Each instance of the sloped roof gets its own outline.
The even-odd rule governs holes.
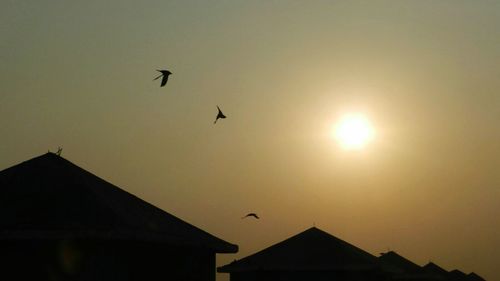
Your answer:
[[[449,273],[445,270],[438,266],[433,263],[430,263],[424,267],[418,265],[405,258],[393,251],[390,251],[386,253],[382,253],[379,259],[381,262],[384,269],[390,273],[392,273],[396,280],[433,280],[437,281],[450,279]]]
[[[267,248],[259,252],[218,268],[218,272],[234,272],[249,271],[272,270],[284,271],[309,270],[368,270],[380,268],[376,257],[350,244],[315,227],[313,227],[294,236]]]
[[[386,253],[382,253],[381,255],[378,259],[383,262],[383,263],[396,268],[400,270],[400,272],[410,274],[422,273],[422,267],[416,264],[405,258],[393,251],[390,251]]]
[[[468,280],[473,281],[484,281],[486,280],[474,272],[472,272],[468,274]]]
[[[432,262],[430,262],[424,266],[423,267],[424,272],[425,272],[430,276],[431,276],[435,279],[448,280],[449,276],[450,278],[449,272]]]
[[[449,272],[449,276],[451,277],[451,280],[456,281],[464,281],[469,280],[469,277],[463,272],[457,269],[456,269]]]
[[[48,153],[1,171],[0,172],[0,239],[39,239],[72,238],[117,239],[148,241],[164,243],[182,244],[200,247],[205,247],[220,253],[235,253],[238,249],[237,245],[230,244],[156,207],[90,173],[59,156],[52,153]]]

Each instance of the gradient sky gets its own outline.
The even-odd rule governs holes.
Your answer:
[[[43,1],[2,0],[0,10],[0,170],[62,146],[63,157],[155,205],[215,235],[241,246],[238,255],[218,255],[218,265],[241,258],[315,225],[320,228],[376,255],[391,249],[421,265],[431,260],[448,270],[475,271],[489,280],[500,280],[498,254],[500,240],[500,2],[455,0],[375,1],[124,1]],[[330,138],[333,125],[343,113],[360,112],[368,116],[376,130],[376,138],[362,151],[344,151]],[[166,87],[160,89],[155,70],[165,68],[174,72]],[[240,220],[241,216],[250,210],[260,214],[262,220]],[[229,118],[213,124],[218,104]]]

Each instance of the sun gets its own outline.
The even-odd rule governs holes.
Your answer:
[[[347,114],[342,117],[336,125],[334,131],[334,136],[341,146],[343,148],[347,150],[358,150],[364,147],[367,143],[373,139],[374,135],[374,130],[370,122],[364,115],[360,114]]]

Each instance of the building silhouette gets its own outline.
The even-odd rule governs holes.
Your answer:
[[[424,272],[428,274],[431,278],[439,280],[446,280],[450,278],[450,276],[449,272],[436,264],[432,262],[430,262],[424,266],[423,267]]]
[[[218,268],[218,272],[230,273],[230,281],[244,281],[257,280],[261,281],[280,280],[354,280],[358,281],[386,280],[386,274],[382,269],[381,265],[376,257],[350,244],[315,227],[313,227],[294,236],[267,248],[257,253]]]
[[[425,272],[422,267],[403,257],[397,253],[393,251],[389,251],[381,254],[378,258],[383,265],[385,270],[390,273],[392,280],[402,280],[400,281],[411,280],[415,281],[422,280],[431,280],[436,279],[430,274]]]
[[[485,279],[484,279],[480,276],[475,273],[476,272],[472,272],[468,274],[468,278],[470,278],[467,280],[474,281],[485,281]]]
[[[0,277],[4,280],[201,280],[215,281],[215,253],[237,253],[238,246],[228,243],[152,205],[90,173],[53,153],[48,153],[0,171]]]
[[[377,257],[315,227],[313,227],[294,236],[254,254],[218,268],[218,272],[229,273],[231,281],[279,281],[283,280],[292,281],[325,280],[348,281],[369,281],[373,280],[396,281],[480,281],[485,280],[475,273],[466,274],[457,270],[449,272],[433,263],[428,264],[422,267],[405,258],[393,251],[383,253]]]

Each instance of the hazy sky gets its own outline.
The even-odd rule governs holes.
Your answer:
[[[373,254],[392,249],[421,265],[431,260],[449,270],[475,271],[489,280],[500,280],[498,257],[500,245],[500,1],[402,1],[124,1],[44,1],[1,0],[0,11],[0,170],[62,146],[63,157],[157,206],[221,238],[241,246],[238,255],[218,255],[218,266],[245,256],[315,225]],[[360,151],[343,151],[331,137],[331,130],[342,113],[362,112],[376,128],[376,138]],[[160,89],[155,70],[164,68],[174,72],[166,87]],[[262,220],[240,220],[241,216],[250,210],[259,214]],[[218,104],[228,117],[213,124]]]

